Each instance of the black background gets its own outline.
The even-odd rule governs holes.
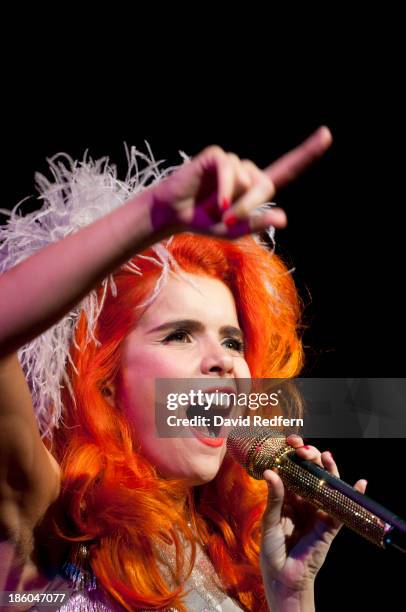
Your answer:
[[[50,38],[25,45],[22,59],[15,57],[8,65],[3,106],[4,191],[1,206],[9,208],[34,191],[34,171],[46,172],[45,158],[62,150],[77,158],[88,148],[92,157],[108,155],[125,174],[124,141],[142,148],[147,139],[157,157],[176,163],[178,149],[192,155],[212,142],[264,166],[303,139],[321,124],[329,125],[334,137],[333,147],[317,165],[274,198],[288,213],[289,227],[277,235],[278,251],[296,269],[294,276],[306,306],[305,310],[307,359],[304,375],[318,377],[400,377],[404,372],[404,324],[403,287],[404,233],[402,224],[404,159],[397,149],[404,140],[400,77],[396,64],[397,50],[392,39],[383,54],[381,35],[388,23],[368,25],[367,36],[353,43],[365,26],[361,19],[330,41],[328,31],[311,46],[304,36],[292,60],[284,55],[297,33],[291,31],[281,45],[269,34],[264,45],[250,47],[237,36],[221,47],[222,30],[210,31],[210,44],[200,45],[199,57],[190,46],[191,28],[186,26],[187,38],[178,39],[179,49],[168,39],[159,47],[155,30],[152,44],[142,47],[138,40],[117,49],[118,59],[101,37],[84,49],[74,35],[59,42],[57,31]],[[382,551],[344,529],[336,540],[316,583],[317,610],[364,608],[384,604],[391,608],[400,607],[405,557]],[[385,440],[316,440],[322,450],[332,450],[345,481],[368,478],[368,494],[405,518],[403,462],[404,439]],[[149,53],[158,46],[157,60]]]

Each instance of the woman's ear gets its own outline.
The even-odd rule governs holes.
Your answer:
[[[104,384],[101,389],[101,392],[103,396],[110,405],[114,407],[115,405],[115,388],[113,384]]]

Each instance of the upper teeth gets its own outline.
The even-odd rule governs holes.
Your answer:
[[[226,403],[222,404],[214,404],[214,403],[210,405],[207,403],[199,405],[202,407],[202,408],[211,410],[212,409],[228,409],[229,407]]]

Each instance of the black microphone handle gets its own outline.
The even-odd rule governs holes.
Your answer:
[[[286,459],[293,462],[308,472],[312,474],[322,482],[327,484],[364,508],[389,525],[385,534],[383,541],[384,547],[390,546],[398,549],[406,553],[406,522],[398,516],[374,500],[356,490],[356,489],[344,481],[328,472],[313,462],[301,458],[293,451],[285,455]],[[283,480],[282,474],[280,474]]]

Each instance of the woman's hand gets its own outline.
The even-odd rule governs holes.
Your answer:
[[[262,521],[261,568],[268,594],[274,598],[295,597],[299,602],[301,594],[309,593],[313,588],[313,583],[317,573],[324,561],[330,546],[342,525],[341,523],[315,507],[294,493],[285,490],[281,478],[274,472],[266,469],[264,476],[269,488],[268,502]],[[303,446],[303,439],[293,434],[287,438],[287,443],[293,447],[301,458],[314,462],[335,476],[339,476],[336,464],[330,452],[325,450],[322,454],[315,446]],[[353,487],[361,493],[365,493],[367,482],[360,479]]]
[[[321,127],[303,143],[262,171],[252,161],[239,159],[236,155],[228,153],[216,146],[209,147],[157,185],[151,188],[152,199],[151,218],[153,230],[159,233],[167,229],[169,233],[188,231],[222,237],[235,238],[249,233],[262,231],[271,225],[279,229],[286,225],[286,216],[282,209],[273,207],[261,213],[252,214],[258,207],[271,200],[277,189],[292,181],[309,165],[322,155],[333,141],[331,135],[327,127]]]

